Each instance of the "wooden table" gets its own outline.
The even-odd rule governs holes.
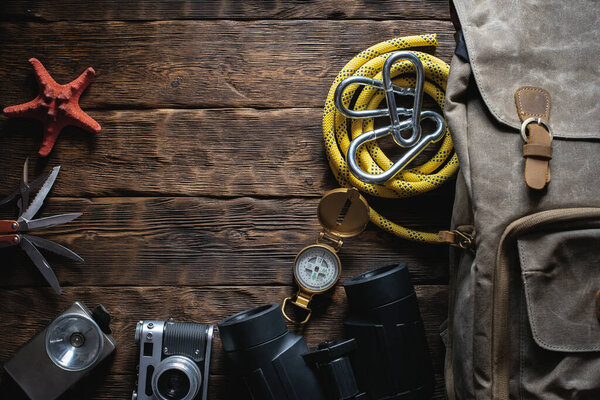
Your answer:
[[[320,195],[337,186],[325,158],[321,134],[321,108],[332,80],[346,62],[370,45],[391,37],[436,32],[440,44],[435,54],[449,63],[453,49],[453,31],[446,0],[346,1],[152,1],[4,0],[0,6],[0,107],[17,104],[33,99],[38,89],[28,59],[37,56],[60,84],[76,78],[87,66],[93,66],[98,74],[80,101],[83,108],[103,126],[97,138],[76,128],[65,128],[49,158],[40,160],[36,155],[41,139],[41,125],[35,121],[0,118],[1,195],[16,189],[25,157],[31,157],[33,176],[59,164],[62,169],[41,216],[64,212],[84,212],[80,219],[44,234],[82,254],[86,264],[71,263],[57,256],[47,255],[65,291],[61,297],[54,294],[24,255],[17,249],[3,250],[0,257],[0,364],[75,299],[92,306],[102,302],[113,315],[113,331],[118,344],[115,358],[67,397],[73,399],[129,399],[134,385],[137,356],[133,340],[136,322],[143,319],[168,319],[214,323],[233,313],[268,302],[278,302],[293,292],[291,267],[296,251],[314,240],[320,229],[315,212]],[[408,262],[418,293],[436,371],[436,398],[443,398],[442,368],[444,352],[438,330],[446,315],[447,283],[447,248],[409,243],[370,226],[359,238],[348,240],[342,252],[343,280],[375,266]],[[373,202],[396,221],[418,228],[434,230],[449,226],[453,183],[438,191],[415,199]],[[310,346],[342,334],[341,321],[346,311],[344,291],[339,284],[329,304],[319,308],[303,333]],[[209,390],[211,399],[237,398],[226,389],[222,347],[216,339]],[[3,372],[0,387],[3,398],[19,399],[24,397]],[[13,209],[1,208],[0,217],[14,217]]]

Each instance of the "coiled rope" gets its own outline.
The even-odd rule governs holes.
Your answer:
[[[341,81],[350,76],[362,76],[380,80],[382,66],[392,52],[414,48],[435,47],[437,43],[436,34],[423,35],[395,38],[375,45],[363,51],[346,64],[335,79],[330,89],[324,106],[323,123],[323,134],[329,164],[337,180],[342,187],[355,187],[365,193],[375,196],[387,198],[407,198],[436,189],[454,175],[458,169],[458,159],[453,149],[453,144],[450,132],[446,126],[440,148],[434,156],[422,165],[399,172],[394,178],[382,184],[371,184],[360,181],[350,173],[345,157],[351,140],[366,132],[374,129],[374,119],[353,119],[350,124],[350,135],[348,131],[347,118],[336,109],[334,103],[334,92]],[[424,69],[424,92],[434,99],[443,111],[449,66],[441,60],[431,55],[417,51],[412,51],[422,61]],[[437,233],[417,231],[394,223],[371,208],[370,213],[370,220],[382,229],[402,238],[419,242],[440,243]],[[376,175],[391,167],[393,163],[383,152],[375,140],[359,147],[357,160],[363,170]],[[354,104],[354,110],[375,109],[386,99],[382,90],[368,86],[350,85],[344,93],[343,100],[344,105],[349,106],[358,89],[362,88]],[[393,83],[399,86],[415,88],[414,68],[410,62],[402,60],[393,65],[392,72]]]

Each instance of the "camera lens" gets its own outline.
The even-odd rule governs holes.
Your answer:
[[[199,391],[201,384],[201,371],[197,364],[187,357],[181,356],[172,356],[163,360],[156,368],[152,378],[152,390],[155,396],[161,400],[191,400],[195,398]]]
[[[165,372],[158,378],[157,389],[165,398],[176,400],[181,400],[186,396],[190,388],[190,382],[185,373],[179,370],[173,369]]]

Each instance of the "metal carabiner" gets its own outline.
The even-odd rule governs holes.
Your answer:
[[[390,125],[366,132],[353,140],[350,144],[346,157],[351,172],[359,179],[368,183],[381,183],[390,179],[407,166],[427,145],[438,140],[443,136],[445,125],[443,117],[434,111],[422,111],[422,106],[424,79],[424,70],[421,60],[411,52],[402,51],[394,53],[384,62],[381,81],[364,77],[349,77],[342,81],[335,90],[334,103],[337,109],[348,118],[362,119],[389,116],[390,120]],[[380,174],[371,174],[363,171],[359,166],[356,160],[356,153],[360,145],[391,134],[398,146],[410,148],[391,168]],[[353,84],[375,87],[384,90],[388,109],[362,110],[358,111],[348,109],[343,103],[343,95],[346,88]],[[391,68],[395,62],[402,59],[407,60],[415,67],[416,79],[415,89],[403,88],[393,84],[391,76]],[[422,133],[420,123],[423,118],[435,120],[436,126],[434,132],[421,138]],[[396,103],[395,94],[414,96],[413,108],[398,107]],[[408,129],[412,130],[411,135],[406,138],[401,134]],[[400,121],[400,116],[411,117]]]

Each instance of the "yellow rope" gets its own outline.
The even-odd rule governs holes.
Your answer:
[[[323,117],[323,133],[329,164],[341,187],[355,187],[364,192],[372,195],[387,198],[406,198],[430,191],[443,184],[458,171],[458,159],[453,150],[452,138],[447,127],[445,131],[441,146],[436,154],[428,161],[417,167],[399,172],[393,179],[381,184],[371,184],[362,182],[352,175],[346,162],[345,157],[351,140],[365,132],[374,129],[374,119],[352,119],[350,136],[348,132],[347,118],[336,109],[334,103],[334,92],[341,81],[350,76],[363,76],[380,80],[382,66],[391,52],[419,47],[435,47],[437,43],[436,34],[423,35],[395,38],[375,45],[363,51],[347,63],[335,79],[326,99]],[[423,63],[425,83],[424,90],[443,110],[449,66],[441,60],[429,54],[413,51]],[[369,173],[376,174],[391,167],[393,163],[374,141],[367,143],[359,149],[357,159],[361,168]],[[422,242],[439,242],[437,233],[416,231],[396,224],[371,209],[370,220],[381,228],[402,238]],[[354,106],[354,110],[375,109],[386,98],[382,91],[377,88],[351,85],[344,91],[343,102],[348,108],[359,86],[363,88],[357,98]],[[414,68],[410,62],[402,60],[392,66],[392,76],[394,84],[405,87],[415,87]]]

